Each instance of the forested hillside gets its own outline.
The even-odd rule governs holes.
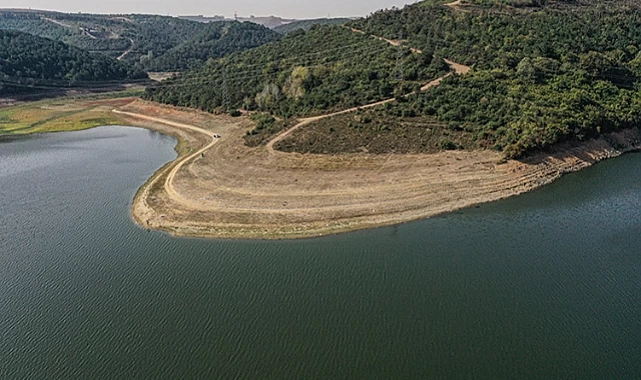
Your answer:
[[[379,12],[352,25],[369,33],[390,37],[402,34],[417,48],[432,49],[442,55],[474,67],[473,72],[465,76],[448,78],[441,86],[388,109],[390,115],[408,113],[436,117],[451,129],[469,131],[481,145],[503,150],[510,158],[569,139],[585,139],[602,133],[640,125],[641,117],[641,97],[638,90],[641,71],[641,9],[635,3],[620,0],[604,1],[504,1],[475,0],[456,7],[420,3],[397,10]]]
[[[202,23],[173,17],[150,15],[111,15],[69,14],[53,12],[29,11],[0,11],[0,29],[13,29],[56,40],[93,52],[97,52],[136,65],[143,70],[180,71],[202,64],[208,59],[221,57],[232,52],[245,50],[278,39],[280,35],[266,28],[249,23],[226,22]]]
[[[148,77],[145,73],[108,57],[89,53],[80,49],[68,46],[63,43],[31,35],[24,32],[0,30],[0,93],[11,93],[23,91],[30,86],[37,88],[54,88],[99,82],[103,83],[113,81],[124,82]]]
[[[205,24],[200,32],[190,39],[170,49],[163,54],[148,61],[143,56],[142,63],[147,69],[153,71],[170,71],[183,70],[200,66],[209,59],[216,59],[235,52],[247,50],[281,38],[276,32],[259,25],[251,23],[227,22],[214,22]]]
[[[405,133],[393,126],[411,124],[430,131],[440,124],[452,139],[465,142],[461,144],[444,141],[441,146],[452,149],[460,146],[498,149],[509,157],[516,157],[569,140],[584,140],[604,133],[638,126],[641,121],[641,7],[626,0],[591,1],[493,0],[470,0],[452,3],[440,0],[428,0],[399,9],[379,11],[366,18],[349,23],[344,27],[316,27],[308,32],[292,32],[278,43],[220,61],[149,90],[148,98],[168,103],[199,108],[211,111],[223,105],[268,111],[281,116],[302,116],[362,105],[393,95],[399,102],[384,105],[384,118],[378,111],[336,120],[342,130],[360,134],[370,127],[376,136]],[[470,74],[449,76],[438,86],[421,93],[416,91],[418,83],[445,70],[442,58],[472,66]],[[399,39],[414,49],[414,53],[396,48],[389,46]],[[336,151],[335,147],[319,147],[318,151]],[[224,86],[225,71],[233,85]],[[385,37],[390,44],[374,39],[369,36]],[[382,122],[360,122],[378,117]],[[394,144],[389,143],[389,151],[395,151]]]
[[[365,104],[420,88],[428,80],[446,72],[447,66],[442,59],[427,52],[423,54],[413,53],[409,49],[395,47],[387,43],[340,26],[318,26],[307,32],[299,31],[288,34],[282,40],[244,52],[233,54],[221,60],[210,62],[202,68],[188,72],[177,78],[163,82],[148,89],[147,98],[166,103],[197,108],[212,112],[218,109],[240,108],[272,112],[284,117],[316,114]],[[403,83],[395,74],[397,63],[403,61]]]

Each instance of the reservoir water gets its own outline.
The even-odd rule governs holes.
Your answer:
[[[89,131],[0,139],[0,379],[537,379],[641,379],[641,155],[632,153],[568,176],[547,187],[525,195],[436,218],[398,226],[301,241],[224,241],[176,238],[137,227],[130,218],[129,207],[137,188],[158,168],[175,157],[173,138],[137,128],[105,127]]]

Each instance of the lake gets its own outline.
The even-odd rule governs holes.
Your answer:
[[[135,191],[161,166],[175,158],[173,138],[139,128],[107,127],[78,132],[0,139],[0,379],[423,379],[427,378],[478,379],[639,379],[641,375],[641,154],[628,154],[566,177],[542,189],[518,197],[422,221],[397,226],[300,241],[233,241],[175,238],[159,232],[148,232],[133,223],[129,210]]]

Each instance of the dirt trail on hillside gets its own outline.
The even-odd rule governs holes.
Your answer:
[[[341,115],[347,113],[355,112],[360,109],[366,109],[386,104],[396,100],[392,98],[384,100],[362,106],[352,108],[324,115],[300,119],[299,123],[279,134],[270,140],[266,145],[267,150],[271,153],[275,152],[274,145],[291,135],[294,132],[302,127],[317,121],[335,116]]]
[[[336,112],[319,116],[300,119],[297,124],[272,138],[266,145],[267,150],[273,154],[275,151],[274,146],[289,136],[294,132],[299,129],[314,122],[327,118],[358,111],[360,109],[366,109],[375,107],[396,101],[395,97],[380,101]],[[443,59],[449,66],[451,71],[447,74],[432,81],[421,87],[419,91],[424,92],[431,88],[439,85],[446,78],[452,75],[452,71],[457,74],[461,75],[466,74],[472,69],[468,66],[457,63],[447,59]],[[392,40],[377,36],[372,36],[395,46],[400,46],[401,42]],[[349,28],[352,32],[364,34],[365,32],[353,28]],[[412,49],[413,52],[422,53],[420,49]]]
[[[42,17],[42,20],[44,20],[66,28],[73,28],[71,25],[64,23],[60,21],[45,17]]]
[[[125,51],[118,57],[117,56],[117,60],[121,61],[122,60],[129,54],[132,52],[135,46],[135,43],[133,39],[129,38],[128,39],[131,44],[129,48]]]

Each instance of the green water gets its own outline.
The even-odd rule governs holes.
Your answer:
[[[135,191],[155,170],[175,157],[173,138],[136,128],[108,127],[86,131],[1,140],[0,145],[0,379],[540,379],[639,379],[641,370],[641,154],[632,154],[611,160],[526,195],[437,218],[399,226],[302,241],[216,241],[174,238],[139,228],[130,220],[129,207]]]

